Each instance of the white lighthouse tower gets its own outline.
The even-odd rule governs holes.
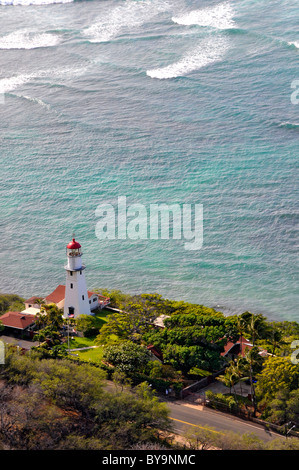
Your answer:
[[[64,305],[64,317],[72,316],[76,317],[82,314],[91,314],[90,306],[84,273],[85,267],[82,263],[82,256],[81,245],[73,238],[66,248],[67,260],[67,265],[65,266],[66,272],[65,298]]]

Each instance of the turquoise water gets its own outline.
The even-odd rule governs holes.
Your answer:
[[[298,3],[293,0],[228,2],[177,0],[118,0],[100,1],[0,0],[0,74],[1,152],[0,169],[1,291],[18,293],[23,296],[46,295],[64,280],[65,246],[74,233],[83,246],[88,288],[120,289],[129,292],[159,292],[165,297],[201,303],[229,313],[250,310],[278,320],[298,320],[298,172],[299,104],[292,103],[293,81],[298,79],[299,50]],[[203,204],[203,249],[186,251],[183,240],[98,240],[95,229],[98,219],[95,211],[101,203],[116,205],[119,196],[126,196],[128,205],[139,203],[148,208],[151,203]]]

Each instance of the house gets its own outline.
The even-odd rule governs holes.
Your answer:
[[[40,313],[40,308],[28,307],[30,308],[27,308],[21,311],[20,313],[28,315],[38,315],[36,314]]]
[[[25,315],[35,315],[40,312],[41,304],[55,304],[59,309],[63,310],[63,317],[76,317],[82,314],[93,314],[93,311],[99,308],[102,309],[110,303],[110,299],[94,292],[87,290],[84,272],[86,267],[82,262],[82,248],[80,243],[73,238],[66,246],[66,252],[67,262],[64,268],[66,272],[66,281],[65,285],[58,285],[50,294],[43,298],[35,296],[31,297],[25,301],[25,308],[21,313]]]
[[[246,350],[251,349],[253,348],[253,344],[248,340],[242,336],[240,336],[238,340],[239,341],[234,342],[228,341],[226,345],[224,347],[224,352],[221,353],[221,356],[226,358],[229,360],[233,360],[239,356],[244,357],[246,352]],[[269,354],[266,350],[259,348],[260,350],[259,354],[262,356],[266,356]]]
[[[65,285],[59,285],[53,292],[43,299],[45,304],[49,304],[54,303],[59,308],[63,310],[65,302]],[[110,299],[91,291],[87,291],[89,306],[91,311],[98,308],[102,308],[109,304]]]
[[[18,336],[22,335],[27,336],[33,338],[33,332],[35,325],[35,315],[23,314],[21,312],[11,311],[5,313],[0,317],[0,321],[1,321],[5,328],[4,333],[12,334]]]
[[[40,303],[43,299],[40,297],[39,297],[34,296],[24,301],[25,305],[25,309],[33,308],[38,309],[40,309]]]

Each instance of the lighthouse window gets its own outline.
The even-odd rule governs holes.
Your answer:
[[[80,275],[82,275],[82,270],[80,270]]]
[[[71,290],[73,288],[73,284],[71,282],[70,286]]]
[[[70,276],[74,275],[73,274],[72,270],[71,272],[70,270]]]
[[[82,300],[84,300],[84,295],[82,295]]]

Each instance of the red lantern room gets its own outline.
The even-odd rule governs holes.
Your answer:
[[[67,245],[67,255],[70,256],[81,256],[82,254],[81,249],[81,245],[73,238],[71,242]]]

